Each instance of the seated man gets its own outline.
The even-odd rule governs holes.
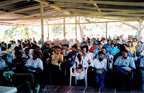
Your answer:
[[[33,51],[33,58],[31,58],[27,61],[25,65],[28,69],[28,71],[33,72],[39,71],[43,70],[43,63],[41,59],[39,57],[39,52],[37,51]]]
[[[104,47],[102,47],[101,52],[102,50],[104,57],[103,55],[103,59],[107,59],[107,62],[111,63],[112,62],[113,62],[109,54],[110,53],[106,53],[106,48]],[[99,59],[99,56],[97,54],[96,59]]]
[[[62,61],[63,63],[63,55],[61,55],[60,51],[60,47],[55,48],[56,52],[51,55],[51,64],[52,64],[54,68],[59,68],[59,65]]]
[[[98,59],[96,59],[92,62],[91,66],[95,69],[96,73],[95,74],[96,85],[97,87],[98,83],[100,83],[100,87],[103,88],[105,88],[104,80],[105,78],[105,74],[107,70],[107,61],[108,60],[104,59],[104,55],[102,51],[101,51],[99,52],[98,53]]]
[[[50,46],[50,44],[46,44],[46,45],[43,51],[43,61],[47,63],[51,63],[50,62],[52,52]]]
[[[2,72],[7,66],[8,68],[8,66],[5,61],[1,58],[0,59],[0,72]]]
[[[144,56],[142,59],[141,57],[140,64],[140,71],[142,74],[142,70],[144,70]]]
[[[121,51],[126,50],[125,44],[124,44],[120,47],[120,51],[119,52],[115,54],[114,58],[114,62],[115,62],[117,58],[121,56]],[[128,56],[130,57],[134,57],[130,51],[128,51]]]
[[[122,56],[118,57],[114,64],[115,66],[115,73],[119,82],[116,82],[120,84],[125,83],[126,84],[127,82],[127,85],[129,80],[130,80],[132,70],[135,69],[136,69],[135,64],[133,58],[129,57],[128,55],[128,51],[126,50],[122,50],[121,53]]]
[[[95,51],[94,49],[94,55],[97,56],[98,52],[101,51],[102,45],[100,42],[98,45],[98,47]]]
[[[106,51],[108,54],[111,48],[111,41],[109,40],[108,39],[107,44],[105,44],[102,46],[106,48]]]
[[[61,80],[60,70],[59,69],[60,63],[64,62],[63,61],[63,56],[60,52],[60,47],[57,46],[55,49],[55,51],[51,56],[51,62],[53,70],[51,71],[53,71],[52,74],[52,82],[58,84],[59,83],[59,79]],[[58,80],[57,77],[59,77],[59,78]]]
[[[23,58],[22,57],[22,53],[20,51],[16,51],[15,54],[16,57],[13,61],[13,68],[12,69],[16,71],[14,72],[22,72],[24,66],[26,62],[27,61]]]
[[[69,49],[69,45],[68,44],[64,44],[64,51],[63,49],[64,60],[66,58],[70,51]]]

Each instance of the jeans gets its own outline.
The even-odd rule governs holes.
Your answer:
[[[97,83],[95,84],[100,83],[101,88],[105,88],[104,79],[105,79],[105,75],[106,71],[105,71],[101,74],[96,74],[95,78],[96,82]]]

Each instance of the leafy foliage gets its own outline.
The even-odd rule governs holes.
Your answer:
[[[37,32],[33,31],[33,29],[31,29],[27,26],[21,27],[23,26],[15,26],[11,27],[11,28],[6,30],[5,32],[4,30],[4,37],[3,35],[4,41],[8,41],[7,42],[10,40],[14,40],[27,38],[34,37],[32,36],[37,35]]]

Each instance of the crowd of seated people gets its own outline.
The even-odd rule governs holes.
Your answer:
[[[70,68],[73,68],[73,72],[75,75],[75,79],[78,80],[82,80],[85,76],[87,72],[88,87],[89,86],[105,88],[108,87],[114,88],[119,88],[125,86],[124,88],[126,89],[134,87],[135,83],[141,84],[142,82],[142,72],[144,69],[144,47],[142,42],[137,40],[136,38],[129,37],[127,41],[116,38],[112,39],[110,38],[106,39],[104,38],[98,39],[100,38],[83,38],[82,42],[80,43],[77,39],[76,41],[72,40],[68,41],[69,40],[57,40],[59,39],[50,42],[48,41],[44,43],[44,46],[42,46],[41,41],[37,42],[34,40],[30,39],[22,40],[18,40],[17,43],[13,40],[11,41],[7,44],[3,42],[0,43],[0,71],[1,75],[4,71],[12,71],[16,73],[31,73],[35,76],[42,77],[40,80],[39,78],[39,84],[42,80],[43,81],[47,84],[56,84],[69,85],[70,72]],[[42,74],[37,74],[37,73],[41,73]]]

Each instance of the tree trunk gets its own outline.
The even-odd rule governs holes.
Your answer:
[[[81,41],[83,39],[84,35],[83,30],[81,26],[81,24],[78,24],[80,31],[80,35]],[[78,17],[78,23],[80,23],[80,17]]]

